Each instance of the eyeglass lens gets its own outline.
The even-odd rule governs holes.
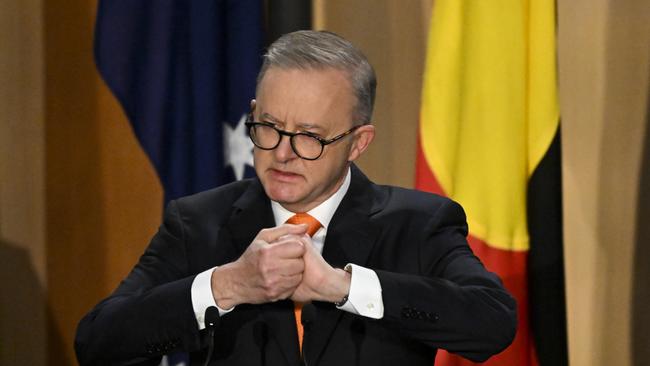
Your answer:
[[[320,156],[323,148],[321,142],[314,137],[304,134],[298,134],[290,137],[290,143],[295,153],[299,156],[306,159],[315,159]],[[255,125],[251,131],[251,136],[255,145],[263,149],[275,149],[279,144],[282,136],[278,130],[270,126],[262,125]]]

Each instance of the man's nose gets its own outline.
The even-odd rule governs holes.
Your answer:
[[[298,157],[293,150],[292,145],[291,147],[290,137],[282,135],[281,139],[279,144],[274,151],[275,156],[278,161],[284,162]]]

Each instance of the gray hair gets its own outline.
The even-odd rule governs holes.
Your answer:
[[[285,34],[272,44],[263,57],[263,64],[257,78],[257,85],[259,86],[267,70],[271,67],[276,67],[286,69],[316,69],[333,68],[343,71],[347,74],[357,100],[353,113],[353,122],[366,124],[370,122],[374,105],[376,89],[376,78],[374,70],[363,53],[350,42],[332,32],[304,30]]]

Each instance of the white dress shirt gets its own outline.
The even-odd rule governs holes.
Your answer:
[[[347,302],[338,308],[344,311],[380,320],[383,316],[383,303],[380,283],[377,275],[374,271],[355,264],[350,263],[344,268],[351,273],[351,283]],[[318,252],[322,253],[329,224],[335,212],[349,188],[351,180],[351,172],[349,168],[344,181],[338,190],[325,201],[307,213],[318,220],[322,226],[312,237],[312,242]],[[235,309],[222,309],[217,306],[211,289],[211,277],[214,267],[197,275],[192,284],[191,291],[192,303],[199,329],[205,329],[204,313],[209,306],[216,306],[221,316]],[[285,209],[282,205],[272,200],[271,204],[276,226],[283,224],[295,213]]]

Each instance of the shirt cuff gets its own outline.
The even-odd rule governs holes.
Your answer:
[[[212,292],[211,281],[212,272],[218,267],[214,267],[198,274],[194,279],[191,288],[191,297],[194,313],[200,330],[205,329],[205,312],[211,305],[217,308],[220,316],[232,311],[235,307],[225,310],[220,308],[216,303]]]
[[[350,291],[348,297],[348,301],[338,308],[345,311],[374,319],[379,319],[383,318],[384,310],[381,285],[378,276],[373,270],[353,264],[346,264],[345,270],[351,272],[351,278]]]

